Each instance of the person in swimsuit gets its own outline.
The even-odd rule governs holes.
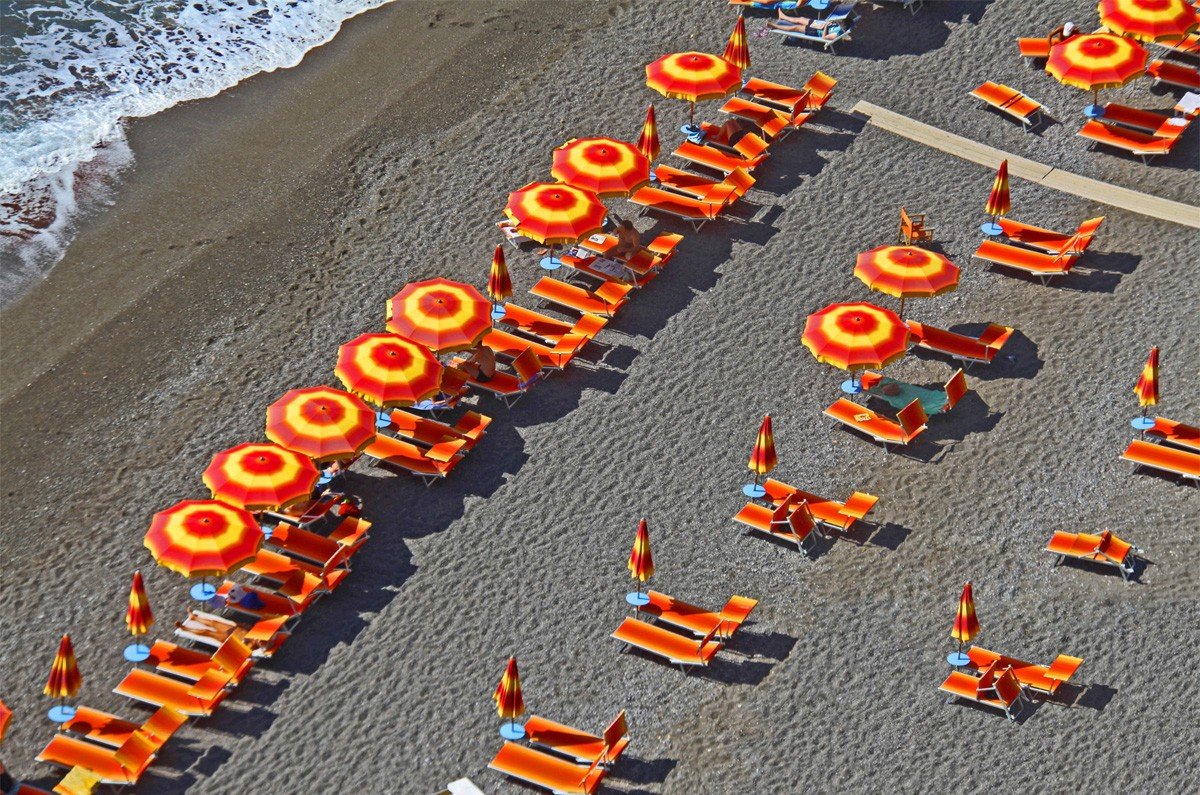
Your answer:
[[[486,383],[495,375],[497,363],[494,351],[481,344],[473,349],[472,355],[459,364],[458,368],[472,379],[476,381]]]

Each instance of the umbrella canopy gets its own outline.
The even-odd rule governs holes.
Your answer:
[[[740,12],[729,40],[723,53],[723,59],[734,65],[741,70],[750,68],[750,57],[746,35],[744,17]]]
[[[1087,34],[1073,37],[1052,47],[1045,67],[1047,72],[1063,83],[1094,93],[1092,113],[1098,116],[1098,89],[1119,87],[1144,73],[1147,56],[1147,51],[1133,40],[1108,34]]]
[[[43,690],[44,695],[63,699],[75,696],[81,687],[82,679],[69,635],[63,634],[57,653],[52,664],[51,670]]]
[[[2,742],[13,713],[1,700],[0,703],[0,742]]]
[[[854,274],[870,288],[899,298],[936,296],[953,290],[957,287],[960,269],[944,256],[915,246],[882,246],[863,253],[858,256]]]
[[[601,229],[607,211],[594,193],[560,183],[532,182],[510,194],[504,212],[516,225],[521,234],[545,245],[571,244]]]
[[[266,435],[271,440],[289,449],[303,454],[319,462],[354,457],[374,440],[376,432],[376,414],[358,398],[344,391],[322,386],[290,390],[267,409]]]
[[[1100,0],[1098,8],[1102,24],[1114,33],[1144,41],[1153,41],[1185,35],[1197,27],[1197,10],[1186,0]]]
[[[756,476],[762,476],[770,473],[777,466],[777,461],[770,414],[764,417],[756,438],[755,444],[750,457],[748,467]]]
[[[961,595],[951,635],[956,640],[961,644],[971,641],[979,632],[979,626],[973,601],[972,583],[966,582]]]
[[[1144,408],[1157,405],[1159,398],[1159,350],[1156,345],[1151,350],[1147,361],[1144,366],[1134,389],[1139,401],[1139,405]]]
[[[636,146],[610,138],[596,137],[570,140],[554,150],[551,174],[557,179],[571,186],[594,193],[601,198],[625,197],[649,182],[649,161]]]
[[[628,562],[628,567],[631,573],[631,577],[642,583],[646,582],[654,573],[654,566],[650,547],[647,522],[644,518],[639,521],[634,543]]]
[[[991,191],[988,197],[985,209],[986,214],[996,217],[1009,214],[1011,207],[1007,159],[1004,159],[998,168]]]
[[[273,443],[245,443],[218,453],[203,474],[203,481],[210,490],[213,498],[250,511],[262,511],[282,508],[309,497],[319,476],[318,470],[308,458],[300,454]]]
[[[908,345],[908,329],[895,313],[869,303],[841,303],[830,305],[808,317],[801,341],[818,360],[842,369],[851,371],[873,367],[881,367],[903,356]]]
[[[502,245],[498,244],[495,249],[491,265],[487,286],[488,294],[494,302],[504,301],[511,297],[513,290],[511,280],[506,263]]]
[[[471,285],[440,278],[408,284],[389,300],[387,307],[387,329],[428,348],[437,354],[468,349],[478,345],[491,329],[490,302]]]
[[[186,500],[154,515],[150,528],[144,539],[144,544],[159,564],[186,577],[222,575],[243,565],[254,558],[262,544],[263,534],[253,515],[246,511],[215,500]]]
[[[511,655],[507,663],[505,671],[493,695],[499,717],[512,721],[525,713],[525,706],[522,695],[516,658]]]
[[[647,86],[670,98],[688,100],[691,104],[690,123],[694,122],[695,102],[727,97],[741,87],[741,76],[738,67],[722,58],[701,52],[681,52],[664,56],[646,66]]]
[[[650,104],[637,144],[638,148],[649,162],[656,159],[660,152],[660,143],[657,129],[654,106]]]
[[[340,346],[335,374],[347,389],[367,401],[383,407],[391,407],[411,405],[436,395],[439,389],[443,367],[429,349],[396,334],[371,333],[362,335]]]
[[[134,636],[147,634],[154,622],[153,616],[140,571],[135,571],[133,578],[125,619],[127,627]]]

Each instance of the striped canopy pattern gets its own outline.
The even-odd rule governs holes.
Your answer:
[[[760,476],[767,475],[777,466],[777,459],[773,434],[771,418],[769,414],[763,418],[749,461],[748,467],[750,471]]]
[[[750,57],[745,28],[744,16],[740,13],[723,54],[723,59],[732,64],[740,70],[744,70],[750,67]]]
[[[657,127],[654,106],[650,104],[637,144],[638,148],[649,162],[656,159],[660,152],[660,142]]]
[[[273,443],[245,443],[218,453],[203,474],[203,481],[210,490],[213,498],[250,511],[272,510],[288,506],[309,497],[320,474],[311,461],[303,455]]]
[[[1137,396],[1141,407],[1149,407],[1157,405],[1159,401],[1159,350],[1156,345],[1151,351],[1134,388],[1134,392]]]
[[[396,334],[373,333],[362,335],[340,346],[335,373],[347,390],[380,407],[394,407],[411,405],[436,395],[440,385],[442,366],[429,349]]]
[[[603,198],[625,197],[649,182],[649,161],[636,146],[612,138],[596,138],[571,139],[554,150],[551,174],[560,181]]]
[[[222,502],[211,500],[186,500],[155,514],[143,542],[159,564],[186,577],[224,575],[255,558],[263,542],[263,533],[252,514]]]
[[[531,182],[510,194],[504,211],[507,217],[515,223],[519,232],[526,237],[547,245],[570,244],[601,230],[606,213],[596,194],[561,183]]]
[[[985,213],[994,217],[1008,214],[1011,209],[1011,205],[1008,172],[1008,163],[1006,159],[1001,162],[994,180],[993,185],[988,197],[985,209]]]
[[[1087,34],[1073,37],[1053,47],[1046,63],[1046,71],[1064,84],[1091,91],[1119,87],[1144,73],[1147,56],[1146,50],[1133,40],[1109,34]]]
[[[647,521],[643,518],[639,522],[633,547],[627,564],[632,578],[644,583],[654,574],[654,567],[649,540]]]
[[[961,643],[970,642],[979,632],[979,625],[976,615],[973,599],[973,592],[971,582],[966,582],[961,595],[951,635],[953,639]]]
[[[1116,34],[1144,41],[1153,41],[1182,36],[1197,28],[1200,17],[1200,12],[1185,0],[1100,0],[1098,8],[1102,24]]]
[[[512,294],[513,290],[510,275],[508,270],[502,245],[498,244],[495,249],[488,278],[487,290],[491,299],[497,303],[507,300]]]
[[[842,303],[830,305],[808,317],[801,341],[819,361],[847,370],[881,367],[902,357],[907,349],[908,329],[895,313],[869,303]]]
[[[863,253],[858,256],[854,274],[870,288],[898,298],[927,297],[939,295],[953,290],[957,287],[960,271],[950,260],[939,254],[914,246],[884,246]]]
[[[505,671],[493,695],[499,717],[512,721],[525,713],[525,706],[522,695],[516,658],[511,655],[507,663]]]
[[[0,742],[3,741],[7,728],[12,716],[12,712],[3,701],[0,701]]]
[[[129,596],[125,620],[128,629],[135,637],[148,633],[154,622],[153,616],[140,571],[135,571]]]
[[[647,86],[667,97],[695,102],[704,100],[724,98],[741,87],[741,76],[738,67],[722,58],[709,54],[689,51],[666,55],[646,66]]]
[[[358,397],[327,386],[290,390],[267,409],[266,435],[271,441],[321,462],[355,456],[374,440],[376,432],[375,415]]]
[[[76,657],[69,635],[64,634],[61,639],[59,647],[52,664],[51,670],[43,690],[44,695],[56,698],[67,698],[75,696],[79,691],[82,684],[82,678],[78,668]]]
[[[476,346],[491,329],[490,302],[471,285],[442,278],[408,284],[388,302],[387,329],[438,353],[463,350]]]

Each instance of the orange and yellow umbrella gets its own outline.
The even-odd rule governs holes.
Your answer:
[[[1155,345],[1151,350],[1137,382],[1134,388],[1134,392],[1137,396],[1144,416],[1148,407],[1155,406],[1159,401],[1159,348]]]
[[[43,694],[60,700],[60,705],[50,710],[50,718],[63,724],[74,716],[75,710],[62,703],[68,698],[73,697],[80,691],[82,680],[75,654],[69,635],[64,634],[52,664],[51,670],[43,690]]]
[[[0,701],[0,742],[3,741],[7,728],[12,716],[12,712],[3,701]]]
[[[551,175],[562,182],[585,191],[591,192],[602,198],[625,197],[649,182],[649,161],[637,147],[623,141],[596,137],[570,140],[554,150]]]
[[[1087,34],[1073,37],[1052,47],[1045,70],[1061,82],[1094,93],[1093,105],[1086,110],[1089,116],[1103,115],[1098,102],[1098,90],[1119,87],[1144,73],[1148,52],[1140,45],[1131,39],[1109,34]]]
[[[362,335],[340,346],[335,374],[349,391],[376,405],[385,408],[412,405],[434,396],[439,392],[443,367],[429,349],[396,334],[371,333]]]
[[[127,647],[124,652],[125,658],[132,662],[141,662],[149,657],[149,648],[139,641],[140,636],[147,634],[154,622],[153,615],[140,571],[135,571],[128,600],[128,604],[125,619],[126,626],[134,637],[134,643]]]
[[[744,70],[750,67],[750,57],[746,35],[744,17],[740,12],[738,18],[729,40],[723,53],[723,59],[732,64],[740,70]]]
[[[497,305],[501,302],[505,301],[512,295],[513,289],[502,246],[498,244],[495,249],[492,261],[487,284],[487,290],[493,302],[492,316],[494,320],[498,316],[503,316],[503,309]]]
[[[638,148],[649,162],[656,159],[660,152],[660,145],[655,116],[654,106],[650,104],[637,144]]]
[[[808,317],[801,341],[819,361],[855,373],[863,369],[884,366],[902,357],[906,351],[908,342],[908,328],[895,313],[869,303],[840,303],[830,305]],[[847,391],[858,391],[857,383],[843,384]]]
[[[1197,9],[1185,0],[1100,0],[1098,8],[1102,24],[1114,33],[1144,41],[1153,41],[1184,36],[1197,27]]]
[[[442,278],[437,278],[409,284],[389,300],[387,307],[387,329],[428,348],[437,354],[468,349],[478,345],[491,329],[490,303],[477,289],[467,284]]]
[[[777,466],[777,459],[773,434],[771,416],[766,414],[761,424],[748,464],[750,471],[754,473],[754,482],[745,486],[742,492],[753,498],[759,498],[765,495],[765,490],[759,483],[759,478],[770,473]]]
[[[509,656],[505,671],[493,694],[494,699],[499,717],[509,721],[508,730],[514,738],[519,738],[524,735],[523,730],[515,726],[515,720],[526,712],[522,694],[517,664],[515,656]]]
[[[984,230],[986,234],[995,235],[1000,234],[1001,230],[996,221],[999,216],[1009,214],[1011,207],[1007,158],[999,166],[985,208],[985,212],[993,217],[992,221]]]
[[[216,454],[203,474],[203,481],[210,490],[213,498],[250,511],[263,511],[283,508],[309,497],[319,476],[318,470],[308,458],[301,454],[272,443],[245,443]]]
[[[354,457],[375,439],[376,431],[376,414],[356,396],[330,387],[323,386],[290,390],[267,409],[266,435],[272,441],[311,458],[318,463]]]
[[[643,518],[639,522],[633,546],[627,564],[633,578],[638,582],[636,594],[628,595],[627,600],[637,608],[649,602],[648,596],[641,593],[641,585],[647,581],[654,573],[654,567],[649,540],[647,521]]]
[[[979,625],[976,614],[973,599],[973,592],[971,583],[967,582],[964,586],[960,599],[951,634],[952,638],[959,642],[960,651],[963,643],[971,641],[979,632]]]
[[[690,103],[689,126],[694,126],[695,102],[727,97],[741,87],[741,77],[739,68],[723,58],[704,53],[690,51],[666,55],[646,66],[647,86],[667,97],[685,100]]]
[[[931,297],[954,290],[958,284],[960,269],[944,256],[915,246],[883,246],[864,252],[858,256],[854,274],[870,288],[901,299],[899,317],[903,316],[905,300],[910,297]]]
[[[154,515],[150,528],[144,538],[144,544],[159,564],[186,577],[222,575],[243,565],[255,557],[263,542],[263,534],[253,515],[247,511],[216,500],[185,500]]]
[[[519,233],[546,245],[571,244],[599,230],[603,224],[606,210],[594,193],[559,183],[532,182],[510,194],[504,212],[517,226]]]

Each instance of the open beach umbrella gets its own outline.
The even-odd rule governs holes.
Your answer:
[[[723,58],[741,70],[748,69],[751,64],[745,28],[744,16],[739,13],[736,23],[723,53]]]
[[[377,420],[378,427],[387,427],[392,423],[385,409],[416,404],[439,393],[443,367],[429,349],[396,334],[372,333],[362,335],[340,346],[335,374],[349,391],[381,408]]]
[[[1102,24],[1114,33],[1144,41],[1151,41],[1184,36],[1197,27],[1197,9],[1185,0],[1100,0],[1098,8]]]
[[[185,500],[154,515],[150,528],[143,541],[159,565],[188,577],[200,576],[206,580],[191,589],[193,599],[206,601],[215,595],[216,589],[206,582],[207,576],[221,576],[254,559],[263,542],[263,534],[254,516],[247,511],[216,500]]]
[[[951,635],[958,643],[957,659],[951,663],[957,666],[967,665],[968,659],[962,651],[962,645],[972,640],[979,633],[979,625],[974,606],[972,584],[968,581],[964,586],[959,602],[953,626]]]
[[[908,341],[908,328],[895,313],[869,303],[860,302],[832,304],[808,316],[801,341],[819,361],[851,372],[854,377],[842,384],[843,391],[853,394],[861,391],[856,374],[865,368],[882,367],[902,357],[906,352]]]
[[[627,601],[637,609],[649,602],[649,597],[641,592],[641,585],[647,581],[654,573],[654,567],[649,540],[647,521],[643,517],[639,522],[636,533],[634,544],[629,557],[627,565],[631,573],[631,577],[638,582],[637,591],[627,596]]]
[[[376,433],[376,415],[361,399],[347,392],[324,386],[290,390],[267,408],[266,434],[269,439],[289,449],[307,456],[318,463],[355,457],[374,440]]]
[[[903,317],[905,299],[912,297],[932,297],[954,290],[958,284],[960,270],[946,256],[914,246],[883,246],[862,253],[858,256],[854,274],[870,288],[901,299],[899,318]]]
[[[524,736],[525,732],[523,727],[515,724],[516,719],[525,713],[525,706],[522,695],[517,663],[514,655],[509,657],[505,671],[498,685],[493,694],[493,698],[500,718],[506,719],[510,722],[501,728],[500,732],[503,737],[510,740],[518,740]]]
[[[390,299],[387,305],[387,329],[425,347],[438,354],[469,349],[479,344],[491,329],[491,304],[474,286],[442,278],[406,284],[402,290]]]
[[[699,101],[724,98],[738,90],[742,86],[739,68],[723,58],[704,53],[690,51],[666,55],[646,66],[647,86],[670,98],[686,100],[690,103],[688,127],[684,131],[693,136],[698,130],[694,123],[695,104]]]
[[[500,303],[506,301],[512,294],[513,290],[510,275],[508,270],[502,245],[498,244],[495,249],[492,261],[487,284],[487,291],[493,303],[491,316],[494,322],[504,316],[505,312]]]
[[[519,233],[551,248],[550,254],[540,262],[541,267],[550,271],[561,267],[562,262],[554,256],[553,248],[557,245],[572,244],[602,228],[607,211],[594,193],[561,183],[531,182],[509,195],[504,214],[514,222]]]
[[[1098,103],[1099,89],[1120,87],[1144,73],[1148,52],[1140,45],[1131,39],[1109,34],[1088,34],[1073,37],[1052,47],[1045,67],[1047,72],[1064,84],[1093,92],[1093,103],[1084,112],[1092,118],[1103,116],[1103,110]]]
[[[660,154],[660,144],[653,103],[648,107],[647,114],[636,145],[648,161],[654,161]]]
[[[743,487],[744,494],[751,498],[762,498],[765,494],[765,490],[759,483],[759,478],[768,474],[777,466],[777,460],[771,418],[767,413],[761,423],[748,464],[750,471],[754,473],[754,482]]]
[[[0,701],[0,742],[3,741],[7,728],[12,716],[12,712],[3,701]]]
[[[1153,426],[1155,422],[1147,417],[1147,409],[1159,402],[1159,348],[1155,345],[1151,350],[1133,391],[1137,397],[1142,411],[1141,417],[1137,418],[1133,421],[1134,427],[1144,431]]]
[[[600,198],[626,197],[649,182],[649,161],[636,146],[623,141],[601,137],[571,139],[554,150],[551,174],[557,179],[574,187],[594,193]]]
[[[78,694],[82,684],[82,679],[69,635],[64,634],[52,664],[49,676],[43,689],[43,694],[58,699],[60,703],[49,711],[49,718],[56,723],[65,723],[75,716],[75,708],[65,705],[65,700]]]
[[[155,620],[153,616],[140,571],[134,572],[125,618],[126,627],[134,637],[134,643],[126,647],[124,651],[124,656],[126,660],[137,663],[143,661],[149,657],[150,650],[145,644],[140,642],[140,637],[148,633]]]
[[[214,499],[254,512],[283,508],[310,497],[319,475],[318,470],[306,456],[276,444],[259,442],[242,444],[216,454],[202,476]]]
[[[985,208],[985,212],[992,217],[992,221],[985,223],[982,227],[982,231],[989,236],[1001,235],[1002,229],[998,224],[998,217],[1010,213],[1011,205],[1007,158],[999,165]]]

